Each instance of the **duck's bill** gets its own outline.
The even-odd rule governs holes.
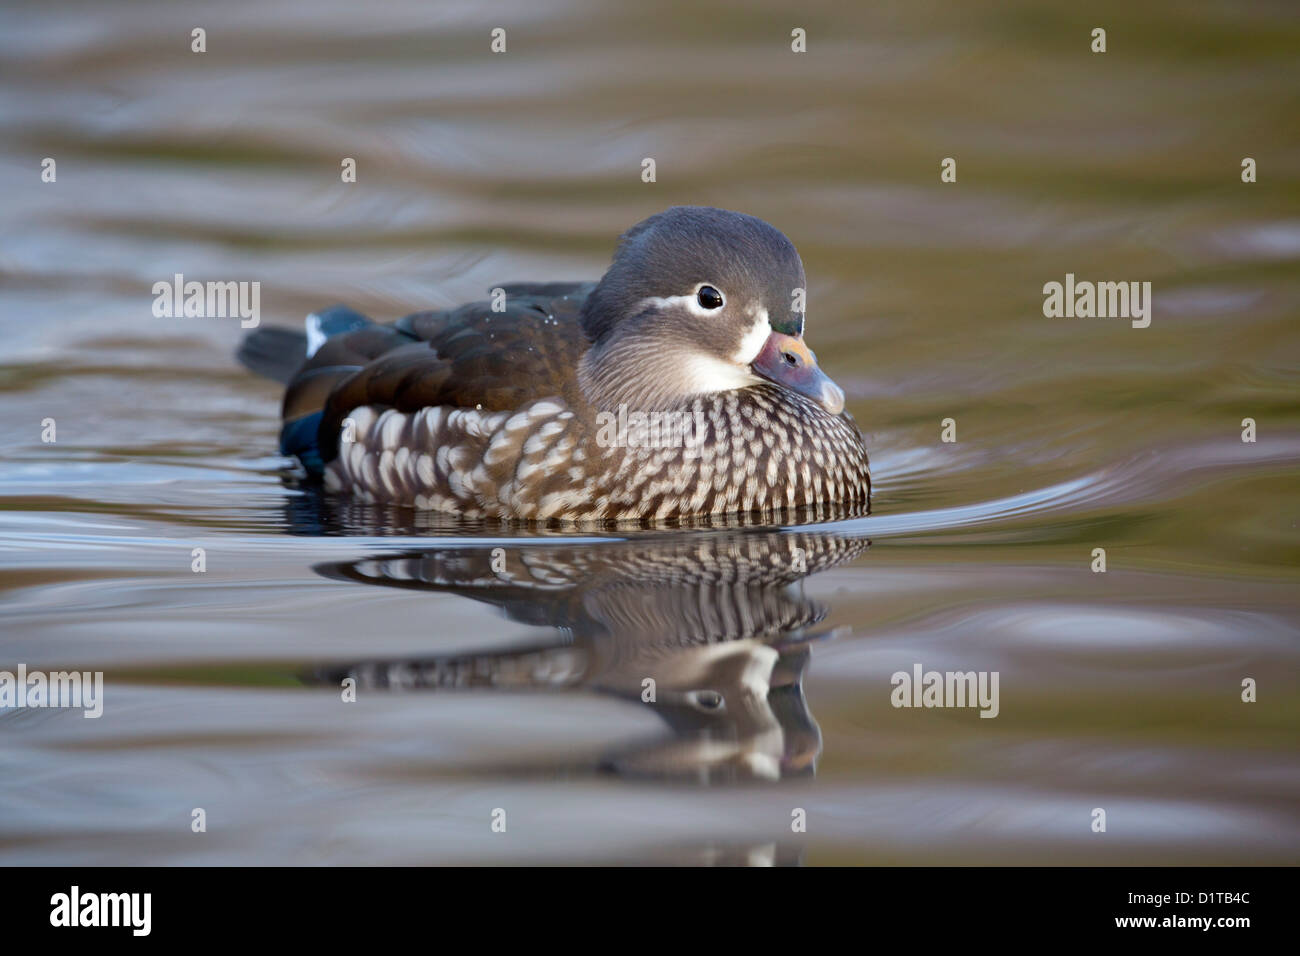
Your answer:
[[[821,371],[814,356],[801,338],[774,331],[751,366],[756,374],[778,385],[783,386],[818,402],[832,414],[838,414],[844,410],[845,398],[843,390]]]

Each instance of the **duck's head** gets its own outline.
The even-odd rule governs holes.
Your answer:
[[[609,269],[583,305],[583,328],[594,344],[583,362],[582,379],[594,405],[606,408],[619,404],[648,409],[667,407],[697,395],[727,391],[768,382],[813,399],[834,415],[844,410],[844,392],[817,367],[816,358],[804,342],[805,271],[795,247],[780,231],[756,217],[708,207],[674,207],[641,222],[624,234]]]

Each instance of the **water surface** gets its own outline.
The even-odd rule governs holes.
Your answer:
[[[106,711],[0,710],[0,859],[2,863],[1295,863],[1300,856],[1298,579],[1300,150],[1293,4],[830,4],[663,3],[615,12],[587,2],[202,4],[183,2],[7,4],[0,16],[0,577],[0,668],[104,670]],[[236,366],[237,320],[154,318],[151,285],[171,277],[262,282],[262,322],[295,327],[307,311],[341,300],[382,319],[474,298],[501,281],[598,277],[621,229],[675,202],[735,207],[775,223],[798,245],[809,274],[808,337],[869,438],[876,489],[871,517],[797,527],[533,535],[316,499],[284,482],[276,445],[279,390]],[[1000,673],[1000,713],[892,708],[890,677],[914,666]],[[1153,323],[1043,317],[1042,285],[1065,277],[1152,282]],[[1095,25],[1108,28],[1109,53],[1087,49]],[[507,54],[487,51],[494,26],[507,28]],[[789,52],[791,28],[808,30],[808,53]],[[1259,182],[1240,182],[1242,157],[1258,161]],[[957,159],[957,183],[938,181],[943,157]],[[340,182],[341,158],[357,159],[358,182]],[[208,53],[189,51],[193,27],[207,29]],[[42,158],[57,159],[57,182],[40,182]],[[1240,701],[1242,679],[1258,681],[1258,702]],[[207,833],[190,832],[193,808],[207,811]],[[657,183],[640,181],[644,157],[657,160]],[[1258,442],[1241,442],[1242,419],[1257,421]],[[656,677],[657,703],[641,701],[645,676]],[[1093,808],[1107,810],[1107,832],[1091,832]],[[1094,548],[1107,550],[1107,573],[1091,572]],[[357,681],[357,702],[339,699],[344,677]]]

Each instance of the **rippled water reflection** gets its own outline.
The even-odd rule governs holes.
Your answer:
[[[755,779],[775,779],[812,772],[820,750],[820,735],[799,686],[809,658],[808,643],[826,635],[814,628],[828,613],[825,605],[804,595],[797,583],[810,573],[834,567],[864,552],[870,542],[832,534],[720,533],[600,543],[437,549],[318,566],[324,576],[338,580],[461,595],[499,609],[511,622],[554,629],[550,640],[519,648],[408,659],[371,661],[323,668],[315,675],[323,686],[336,687],[352,676],[360,689],[593,692],[626,702],[647,704],[672,733],[615,745],[596,764],[621,775],[687,779],[703,783]]]
[[[6,863],[833,862],[1296,862],[1300,688],[1297,593],[1300,146],[1294,66],[1300,23],[1291,5],[1105,4],[1084,10],[1031,3],[845,5],[789,12],[784,4],[660,4],[617,12],[560,0],[503,6],[273,2],[217,6],[184,3],[6,4],[0,18],[0,408],[0,667],[104,669],[105,716],[50,710],[0,710],[0,860]],[[876,489],[871,517],[798,526],[537,534],[317,499],[283,483],[275,445],[279,392],[234,364],[237,321],[153,318],[151,284],[171,276],[261,281],[264,322],[295,326],[306,311],[341,300],[382,318],[477,297],[502,280],[598,276],[619,230],[681,201],[736,207],[778,224],[799,247],[809,274],[809,338],[869,437]],[[1153,324],[1043,318],[1042,285],[1065,276],[1153,282]],[[1001,713],[891,708],[890,675],[914,666],[1001,673]],[[509,55],[487,54],[488,29],[507,26]],[[1085,37],[1101,21],[1111,52],[1089,55]],[[808,29],[809,54],[787,52],[794,25]],[[193,26],[209,30],[209,53],[188,52]],[[943,156],[958,158],[958,183],[938,183]],[[358,159],[358,183],[338,182],[343,156]],[[1258,160],[1259,183],[1239,182],[1243,156]],[[190,833],[191,808],[207,809],[209,832]],[[342,677],[358,679],[357,703],[339,701]],[[640,183],[644,156],[657,158],[659,182]],[[1107,834],[1090,832],[1092,808],[1108,810]],[[1258,703],[1239,701],[1244,677],[1258,680]],[[39,181],[45,156],[58,159],[57,183]],[[1244,417],[1258,421],[1258,443],[1239,440]],[[1107,549],[1107,573],[1088,570],[1095,547]],[[791,833],[792,809],[807,811],[808,833]],[[508,812],[507,835],[489,830],[496,807]],[[938,441],[946,417],[957,420],[957,443]],[[57,444],[40,441],[43,419],[57,420]],[[207,572],[190,572],[193,548],[206,549]]]

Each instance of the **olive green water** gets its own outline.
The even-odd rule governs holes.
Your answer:
[[[0,709],[0,863],[798,862],[825,863],[1295,863],[1300,857],[1298,522],[1300,305],[1300,12],[1290,3],[913,3],[821,5],[664,3],[617,11],[586,3],[273,3],[9,3],[0,16],[0,669],[104,671],[104,716],[54,709]],[[153,317],[151,285],[172,278],[261,281],[262,324],[298,325],[308,311],[341,300],[380,318],[476,298],[503,280],[597,277],[622,228],[677,202],[724,206],[767,218],[798,245],[809,275],[808,338],[869,438],[876,486],[872,517],[808,529],[529,538],[314,501],[283,483],[275,449],[279,390],[236,367],[237,319]],[[1152,323],[1044,317],[1042,287],[1066,277],[1153,284]],[[927,669],[999,673],[1000,712],[891,707],[892,673]],[[1107,53],[1089,52],[1094,26],[1107,28]],[[489,52],[491,28],[507,29],[506,53]],[[207,29],[207,53],[190,52],[192,28]],[[342,158],[357,160],[357,183],[340,182]],[[807,30],[808,52],[789,50],[794,27]],[[956,159],[957,182],[939,181],[943,158]],[[1257,161],[1258,182],[1241,182],[1243,157]],[[41,182],[42,158],[56,159],[57,181]],[[207,833],[191,832],[193,808],[206,810]],[[656,678],[657,702],[641,701],[644,677]]]

